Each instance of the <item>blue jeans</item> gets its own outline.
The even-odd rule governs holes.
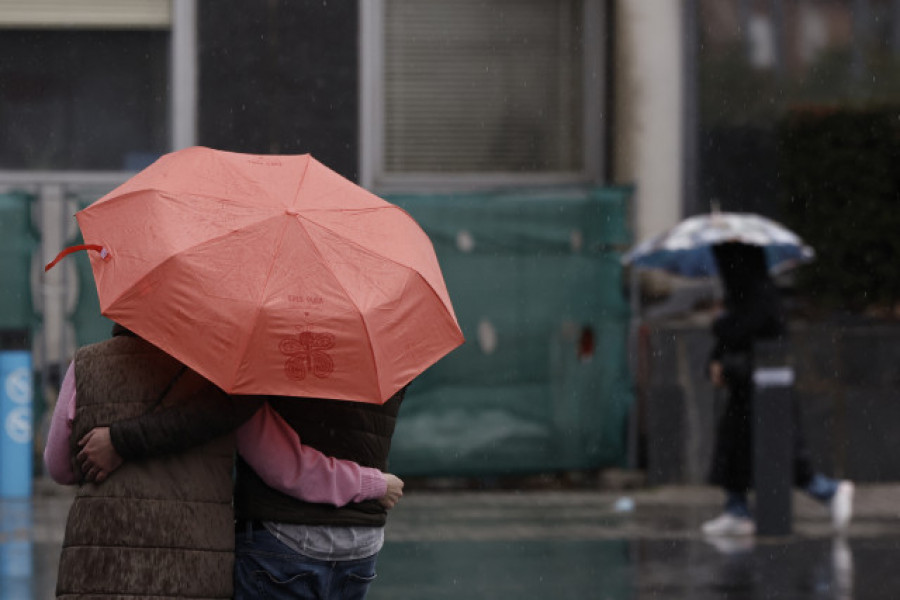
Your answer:
[[[296,552],[280,542],[266,530],[245,530],[241,528],[236,534],[236,551],[234,574],[234,600],[260,599],[361,600],[365,598],[370,584],[376,577],[375,568],[377,555],[357,560],[339,561],[326,561],[310,558]]]

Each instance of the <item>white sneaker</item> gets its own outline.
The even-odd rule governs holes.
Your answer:
[[[833,526],[838,531],[844,531],[852,518],[853,508],[854,484],[850,481],[841,481],[838,485],[837,489],[829,504]]]
[[[702,531],[705,535],[714,536],[750,536],[754,535],[756,530],[754,521],[747,517],[740,517],[724,512],[721,516],[702,524]]]

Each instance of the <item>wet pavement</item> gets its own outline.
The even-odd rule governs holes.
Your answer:
[[[716,515],[720,501],[718,490],[702,487],[672,487],[623,491],[601,490],[510,491],[409,491],[390,517],[386,543],[379,560],[378,578],[370,590],[370,600],[439,599],[648,599],[773,599],[838,599],[843,600],[888,599],[900,596],[900,485],[857,486],[855,518],[846,536],[834,536],[826,509],[798,494],[794,498],[795,519],[792,536],[718,541],[705,539],[697,532],[701,521]],[[0,501],[0,600],[52,598],[60,544],[71,495],[63,488],[39,483],[32,501]]]

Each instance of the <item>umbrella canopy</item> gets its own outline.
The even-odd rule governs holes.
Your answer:
[[[763,248],[770,273],[777,273],[813,259],[814,251],[803,243],[799,236],[776,222],[759,215],[748,213],[713,213],[690,217],[664,232],[639,244],[623,256],[622,263],[642,267],[659,269],[674,274],[689,277],[710,277],[718,274],[712,250],[713,246],[729,242],[738,242]]]
[[[380,403],[464,341],[430,239],[407,213],[335,173],[310,156],[256,156],[195,147],[168,154],[76,215],[85,243],[101,251],[89,254],[102,312],[183,362],[230,393],[302,396]]]

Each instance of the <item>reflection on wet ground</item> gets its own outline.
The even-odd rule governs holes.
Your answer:
[[[894,597],[889,590],[900,590],[900,581],[891,577],[893,566],[882,562],[889,579],[868,577],[868,585],[858,586],[855,596],[852,569],[836,562],[834,548],[829,540],[814,540],[787,546],[760,545],[755,548],[724,553],[698,540],[615,540],[531,541],[513,542],[403,542],[388,544],[381,555],[378,582],[369,597],[375,599],[440,599],[463,598],[572,599],[597,598],[610,600],[663,598],[700,600],[713,599],[742,599],[821,598],[838,599]],[[866,552],[879,556],[887,550],[897,557],[897,542],[866,544]],[[852,562],[850,544],[841,551]]]
[[[54,598],[55,575],[62,533],[53,531],[35,518],[35,512],[55,512],[68,510],[68,500],[64,496],[48,503],[23,500],[0,500],[0,600],[18,600],[34,598]],[[64,525],[64,515],[62,521],[56,518],[46,519],[46,523],[54,527]]]
[[[633,492],[624,504],[615,492],[592,491],[512,492],[409,492],[390,518],[386,543],[379,560],[378,577],[368,596],[373,600],[485,598],[650,600],[655,599],[772,599],[818,599],[855,600],[900,598],[900,530],[896,510],[900,486],[860,487],[857,515],[847,537],[834,536],[820,507],[797,500],[793,535],[782,538],[704,539],[698,532],[699,523],[716,513],[719,498],[714,490],[677,488]],[[70,495],[39,494],[31,501],[0,501],[0,599],[52,598],[59,552]]]
[[[628,542],[612,540],[587,541],[583,540],[526,540],[522,541],[502,541],[392,542],[386,545],[379,558],[378,578],[371,588],[369,599],[451,599],[470,598],[582,600],[586,598],[633,599]]]

